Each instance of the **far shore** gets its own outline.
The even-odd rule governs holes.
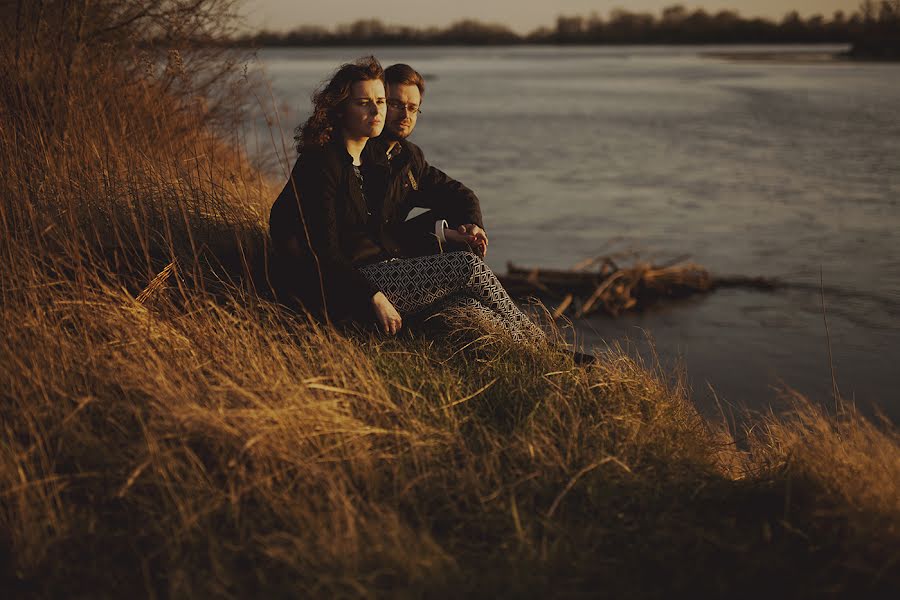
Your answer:
[[[699,50],[698,55],[705,58],[742,62],[753,62],[787,64],[874,63],[893,63],[900,62],[900,58],[862,55],[852,53],[852,49],[842,50],[835,50],[833,44],[829,49],[815,48],[790,49],[785,47],[769,48],[748,51],[746,44],[736,44],[741,49],[731,50],[718,49],[707,51]],[[648,47],[658,47],[658,44],[555,44],[518,42],[518,43],[484,44],[477,43],[469,44],[446,43],[440,44],[384,44],[393,47],[458,47],[462,46],[475,47],[509,47],[513,46],[550,47],[562,48],[575,46],[580,47],[589,46],[611,48]],[[343,47],[340,43],[323,43],[319,44],[262,44],[258,49],[297,49]],[[702,44],[694,45],[672,44],[672,47],[704,46]]]
[[[749,51],[721,51],[701,52],[700,56],[731,61],[794,64],[849,63],[893,63],[900,62],[900,54],[897,50],[896,43],[877,41],[867,43],[859,43],[845,51],[837,51],[811,48],[799,49],[764,49]]]

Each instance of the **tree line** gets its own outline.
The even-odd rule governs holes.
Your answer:
[[[605,18],[596,13],[586,16],[559,16],[554,26],[544,26],[522,35],[503,25],[468,19],[443,27],[416,27],[387,24],[377,19],[366,19],[328,29],[320,26],[304,25],[286,32],[262,31],[233,41],[237,43],[258,46],[378,45],[561,44],[717,44],[740,43],[851,43],[863,40],[900,40],[900,0],[864,0],[856,12],[837,11],[828,18],[818,13],[805,18],[796,11],[789,12],[779,21],[762,18],[744,18],[734,11],[726,10],[712,13],[700,8],[691,10],[682,5],[674,5],[663,9],[659,15],[616,8]]]

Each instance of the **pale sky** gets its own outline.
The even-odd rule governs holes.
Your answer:
[[[526,33],[540,26],[553,26],[559,14],[589,16],[593,11],[606,18],[612,8],[622,7],[631,12],[650,12],[658,16],[663,7],[681,3],[690,10],[701,7],[710,12],[722,10],[735,10],[745,17],[763,17],[779,20],[790,10],[796,10],[805,17],[817,13],[829,17],[839,9],[848,14],[856,10],[861,2],[857,0],[713,0],[695,3],[672,0],[556,0],[551,2],[506,0],[291,0],[244,0],[240,11],[245,15],[247,26],[252,30],[265,28],[276,31],[286,31],[301,25],[318,25],[329,27],[362,19],[377,18],[386,23],[417,26],[444,26],[465,18],[473,18],[484,22],[499,23],[521,33]]]

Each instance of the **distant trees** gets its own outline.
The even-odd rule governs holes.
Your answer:
[[[514,32],[505,26],[493,24],[485,24],[470,19],[455,23],[448,28],[439,32],[432,40],[437,43],[488,44],[508,44],[521,42],[520,37]]]
[[[703,9],[690,10],[679,4],[664,8],[659,17],[646,13],[636,13],[621,9],[613,10],[606,21],[594,14],[589,20],[579,16],[562,16],[558,18],[555,29],[540,29],[525,37],[527,42],[566,44],[648,44],[763,43],[845,43],[853,41],[863,32],[864,17],[857,15],[848,21],[843,12],[836,12],[829,20],[819,13],[805,19],[795,11],[788,12],[780,22],[759,18],[743,18],[737,12],[724,10],[712,14]],[[883,22],[886,16],[893,18],[893,12],[869,7],[869,19]],[[891,0],[882,4],[897,4],[900,0]]]
[[[546,44],[682,44],[773,43],[857,43],[869,39],[896,39],[900,34],[900,0],[862,0],[858,11],[849,16],[838,10],[829,18],[817,13],[804,19],[797,11],[790,11],[779,21],[760,18],[745,18],[733,11],[723,10],[712,14],[701,8],[691,10],[678,3],[664,8],[659,16],[615,8],[606,20],[595,12],[588,16],[560,15],[553,26],[539,28],[523,36],[502,25],[482,23],[471,19],[460,21],[444,28],[418,28],[385,24],[377,19],[361,20],[329,30],[321,27],[304,26],[285,33],[262,32],[238,41],[259,45],[327,45],[350,44],[382,45],[395,44],[512,44],[523,43]]]
[[[861,31],[856,37],[850,55],[856,58],[861,58],[891,60],[900,60],[900,0],[882,0],[878,2],[871,0],[864,0],[860,6],[860,14],[853,17],[857,19],[856,24]]]
[[[429,44],[452,45],[457,44],[464,45],[514,44],[523,41],[519,35],[503,25],[483,23],[476,20],[468,19],[454,23],[445,28],[416,28],[407,26],[389,25],[377,19],[366,19],[338,26],[332,30],[317,26],[303,26],[284,33],[264,31],[257,34],[239,39],[238,43],[249,43],[262,46],[318,46],[355,44],[368,45],[424,45]]]

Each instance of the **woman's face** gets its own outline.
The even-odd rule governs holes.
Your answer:
[[[384,126],[386,110],[385,88],[381,80],[369,80],[365,81],[358,81],[352,84],[350,96],[345,102],[345,108],[343,114],[343,126],[345,138],[352,139],[370,138],[380,135]]]

